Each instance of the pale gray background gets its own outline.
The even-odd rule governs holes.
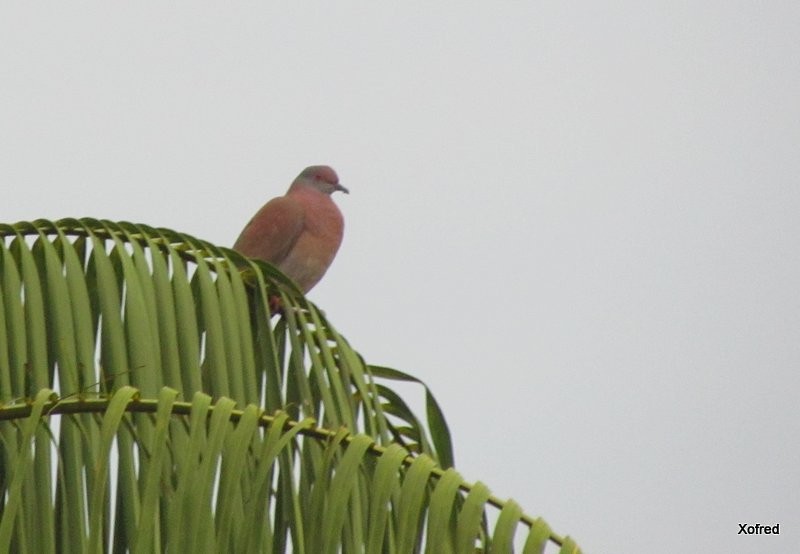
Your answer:
[[[800,384],[800,2],[592,2],[404,3],[403,7],[350,2],[196,4],[167,7],[161,3],[0,4],[0,175],[3,221],[88,215],[170,227],[228,245],[257,208],[311,163],[331,163],[353,194],[335,197],[347,219],[346,240],[328,277],[310,295],[369,362],[397,367],[425,379],[440,399],[455,437],[457,463],[465,478],[485,480],[498,496],[511,497],[592,552],[757,552],[800,545],[800,410],[797,405]],[[737,537],[738,522],[781,524],[780,537]]]

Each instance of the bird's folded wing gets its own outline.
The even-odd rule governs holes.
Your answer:
[[[272,199],[260,209],[244,229],[234,245],[234,249],[247,256],[262,259],[278,265],[287,257],[303,230],[304,224],[304,211],[300,203],[291,197],[284,196]]]

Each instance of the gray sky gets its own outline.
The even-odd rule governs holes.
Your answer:
[[[624,2],[406,3],[402,6],[318,2],[166,7],[154,1],[122,6],[96,2],[40,6],[3,3],[0,9],[0,185],[5,194],[1,221],[88,215],[170,227],[228,245],[260,205],[283,190],[305,165],[327,163],[336,168],[352,195],[335,197],[347,220],[345,240],[335,264],[311,297],[369,362],[400,368],[427,381],[442,404],[454,434],[457,465],[467,479],[485,481],[499,497],[511,497],[592,552],[760,552],[800,545],[800,377],[800,5],[796,2]],[[738,523],[780,524],[781,536],[737,537]]]

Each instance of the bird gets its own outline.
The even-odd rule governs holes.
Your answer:
[[[344,226],[344,217],[330,196],[338,190],[349,195],[349,190],[340,184],[338,175],[330,166],[316,165],[305,168],[290,185],[286,194],[272,199],[265,204],[246,225],[234,245],[233,249],[246,256],[263,260],[272,264],[293,280],[304,294],[309,292],[323,277],[333,260],[342,242]]]

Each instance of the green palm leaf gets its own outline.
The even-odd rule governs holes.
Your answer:
[[[393,380],[419,381],[398,371],[367,364],[287,278],[271,266],[177,232],[126,223],[71,219],[0,226],[0,551],[28,552],[183,551],[260,552],[414,552],[512,551],[541,552],[548,540],[562,545],[562,551],[578,551],[573,542],[553,534],[543,521],[528,518],[516,504],[493,498],[485,486],[465,483],[452,468],[452,449],[444,416],[426,387],[427,418],[419,418],[388,385]],[[282,314],[271,314],[271,297],[280,298]]]

